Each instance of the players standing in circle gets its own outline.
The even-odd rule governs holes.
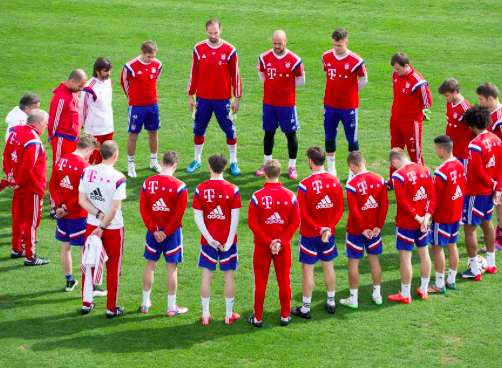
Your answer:
[[[469,261],[469,269],[461,274],[463,278],[481,281],[481,272],[477,258],[477,251],[478,245],[476,231],[477,226],[481,226],[487,251],[486,255],[487,261],[486,273],[496,273],[495,252],[495,231],[491,221],[493,210],[493,205],[500,205],[502,186],[502,144],[500,139],[487,129],[490,123],[490,112],[486,107],[476,106],[465,111],[463,118],[477,136],[469,143],[469,156],[467,168],[467,181],[462,220],[464,225],[465,239]]]
[[[358,135],[358,118],[359,92],[367,83],[368,79],[364,61],[361,57],[348,49],[348,33],[344,28],[339,28],[332,33],[333,49],[327,51],[322,55],[323,68],[326,75],[326,81],[324,97],[324,116],[325,146],[327,154],[327,170],[336,176],[336,164],[335,160],[337,129],[341,119],[348,144],[349,152],[359,150]]]
[[[359,266],[359,262],[366,250],[368,259],[370,265],[373,284],[372,300],[377,305],[382,305],[381,286],[381,268],[378,256],[382,253],[382,245],[381,232],[384,225],[388,207],[388,201],[387,188],[382,177],[366,170],[366,163],[359,150],[349,153],[347,160],[349,168],[354,175],[346,184],[347,198],[349,209],[349,216],[347,224],[346,247],[346,253],[348,258],[349,280],[350,296],[345,299],[340,299],[340,304],[356,309],[358,308]]]
[[[333,261],[338,255],[335,240],[335,228],[343,214],[344,201],[342,188],[337,178],[324,170],[324,164],[326,157],[325,151],[318,147],[312,147],[307,150],[308,165],[312,171],[311,175],[301,181],[298,187],[298,198],[301,221],[300,228],[299,259],[302,265],[303,302],[301,306],[291,311],[293,315],[309,319],[311,318],[310,310],[314,285],[314,270],[316,262],[321,261],[327,293],[325,308],[328,313],[333,314],[336,308],[335,300],[336,280],[335,271],[333,267]]]
[[[86,226],[87,214],[78,203],[78,189],[81,177],[84,169],[89,166],[89,159],[97,147],[97,143],[95,137],[83,135],[80,139],[74,152],[64,155],[54,166],[49,184],[49,188],[50,194],[55,206],[55,215],[57,222],[55,234],[55,238],[61,243],[61,253],[60,258],[66,281],[65,292],[73,291],[78,282],[73,276],[72,257],[71,252],[72,246],[78,246],[83,252],[84,238]]]
[[[140,313],[148,313],[151,306],[151,300],[150,296],[154,278],[154,273],[158,259],[163,255],[166,263],[168,296],[167,297],[167,316],[173,316],[186,313],[189,309],[176,305],[177,279],[177,265],[183,261],[182,221],[187,203],[187,189],[185,183],[174,177],[179,159],[175,151],[165,152],[162,161],[160,174],[147,178],[143,184],[140,194],[140,212],[144,223],[147,229],[144,257],[147,261],[144,272],[143,283],[143,299],[140,308]]]
[[[393,100],[390,120],[391,148],[406,148],[411,161],[420,164],[424,164],[422,149],[422,126],[425,115],[432,105],[432,98],[427,82],[418,71],[413,68],[407,55],[400,52],[392,56],[390,63],[394,71],[392,76],[393,82]],[[390,166],[390,173],[394,172],[394,167]]]
[[[239,61],[236,48],[229,43],[220,38],[222,29],[220,21],[216,19],[211,19],[205,23],[208,39],[196,44],[193,49],[192,65],[187,89],[189,110],[193,113],[194,120],[193,124],[194,144],[194,159],[186,169],[188,173],[192,173],[199,169],[201,165],[202,152],[205,140],[205,133],[213,112],[220,127],[225,134],[230,157],[230,172],[232,176],[238,176],[240,172],[237,162],[237,136],[234,121],[239,108],[242,91],[242,86],[239,68]],[[234,97],[231,103],[232,93]]]
[[[415,244],[420,260],[420,271],[421,281],[420,286],[416,291],[417,296],[423,300],[428,299],[428,290],[431,268],[431,261],[428,250],[429,238],[429,227],[431,218],[436,206],[434,184],[431,176],[427,168],[420,164],[411,162],[405,152],[399,148],[394,148],[390,151],[389,160],[391,165],[395,170],[392,176],[393,186],[395,190],[396,202],[397,207],[395,220],[396,226],[396,246],[400,256],[401,291],[388,297],[390,301],[406,304],[411,303],[412,259],[412,251]]]
[[[136,177],[135,155],[138,136],[144,126],[145,129],[148,133],[148,139],[150,151],[150,168],[159,173],[160,167],[157,157],[158,145],[158,131],[161,125],[158,103],[157,90],[158,79],[162,70],[163,65],[156,57],[158,49],[155,41],[147,40],[141,46],[141,54],[135,58],[124,64],[121,76],[121,85],[128,99],[129,110],[128,115],[129,120],[128,125],[128,177]]]
[[[6,141],[12,128],[18,125],[25,125],[28,116],[32,110],[40,108],[40,97],[33,93],[27,93],[22,96],[19,102],[19,105],[13,108],[7,115],[5,119],[7,125],[7,129],[5,139]]]
[[[444,294],[446,289],[456,289],[456,277],[459,258],[457,246],[457,242],[464,199],[466,181],[465,172],[465,168],[453,154],[454,148],[454,144],[448,135],[441,135],[434,139],[436,155],[442,160],[442,164],[435,170],[434,176],[436,199],[437,205],[432,217],[432,239],[434,259],[435,274],[435,285],[429,287],[429,293],[439,293]],[[449,259],[449,263],[448,276],[445,283],[445,260],[444,247],[448,247]]]
[[[439,93],[444,96],[446,103],[446,129],[445,134],[450,137],[453,145],[453,156],[463,163],[464,167],[466,166],[468,155],[468,146],[470,142],[475,136],[471,129],[469,127],[463,120],[463,115],[466,110],[471,107],[470,103],[460,94],[460,86],[457,80],[450,78],[442,83],[438,89]]]
[[[201,243],[199,261],[199,266],[202,270],[201,283],[202,325],[208,326],[212,319],[209,307],[210,300],[212,275],[219,263],[220,270],[224,272],[225,285],[224,290],[226,311],[225,316],[225,323],[230,326],[241,316],[233,311],[235,288],[234,273],[237,268],[238,255],[237,246],[237,230],[241,205],[240,189],[223,178],[223,173],[228,162],[222,155],[216,154],[209,157],[209,169],[211,178],[197,186],[193,200],[193,206],[195,222],[201,234]]]
[[[285,32],[277,29],[272,36],[273,48],[261,54],[259,58],[257,67],[260,80],[264,82],[263,112],[264,148],[264,162],[271,161],[274,142],[275,132],[279,126],[287,138],[289,159],[288,168],[288,177],[293,180],[297,178],[296,161],[298,149],[298,142],[296,132],[299,126],[296,108],[296,87],[305,84],[305,74],[302,59],[286,48],[287,41]],[[264,177],[263,165],[256,171],[256,176]]]
[[[114,141],[105,141],[100,148],[102,159],[101,164],[85,167],[79,186],[79,204],[88,214],[85,236],[86,240],[91,234],[101,238],[102,245],[108,259],[106,263],[107,306],[106,317],[111,318],[123,315],[124,311],[122,307],[117,306],[118,292],[124,241],[124,224],[121,207],[121,203],[126,197],[126,179],[114,166],[118,158],[118,144]],[[93,284],[90,279],[86,282],[85,272],[82,276],[83,297],[81,310],[81,314],[88,314],[94,309],[93,296]],[[84,260],[86,255],[84,251]]]
[[[98,143],[101,144],[105,141],[113,138],[114,127],[112,103],[112,83],[110,78],[112,66],[111,61],[104,57],[98,57],[94,63],[93,72],[93,77],[87,82],[82,91],[80,98],[80,104],[83,127],[86,134],[95,137]],[[98,145],[89,160],[89,164],[97,164],[101,162],[101,157]]]

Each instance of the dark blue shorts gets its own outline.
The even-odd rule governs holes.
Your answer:
[[[459,231],[460,223],[458,220],[456,223],[450,224],[443,224],[435,222],[432,223],[432,244],[438,246],[448,246],[449,244],[453,244],[457,243]]]
[[[430,236],[429,232],[424,233],[419,230],[421,229],[413,230],[409,230],[396,227],[396,249],[401,250],[412,251],[414,246],[419,247],[426,247],[430,242]]]
[[[482,222],[491,221],[494,208],[492,195],[479,195],[477,196],[465,196],[463,209],[462,220],[463,224],[467,224],[479,226]]]
[[[182,231],[179,227],[174,233],[167,237],[164,241],[160,243],[156,241],[152,233],[148,232],[147,231],[145,243],[144,258],[153,261],[158,261],[163,253],[166,263],[180,264],[183,259],[183,250]]]
[[[291,107],[281,107],[263,104],[263,113],[262,117],[263,125],[262,124],[263,130],[267,132],[274,131],[279,127],[280,127],[283,133],[289,133],[297,131],[299,128],[299,121],[297,115],[297,111],[295,106]]]
[[[87,218],[67,219],[63,218],[61,219],[57,219],[57,224],[56,228],[55,237],[58,241],[71,243],[69,245],[79,246],[83,246],[85,242],[85,231],[87,223]]]
[[[196,106],[194,115],[193,132],[195,136],[204,136],[213,112],[220,127],[224,132],[228,140],[229,139],[236,139],[236,128],[232,119],[230,108],[230,100],[212,100],[200,98],[197,97],[196,102]]]
[[[299,246],[299,261],[304,264],[309,264],[311,265],[316,263],[320,260],[321,261],[328,262],[334,260],[338,255],[337,249],[334,236],[330,236],[328,243],[323,243],[321,236],[313,237],[307,237],[301,236]]]
[[[343,125],[346,138],[348,143],[349,151],[359,150],[358,139],[358,109],[344,109],[332,108],[325,105],[324,110],[324,120],[325,140],[335,140],[335,151],[336,149],[336,145],[337,131],[340,120]]]
[[[215,271],[218,263],[221,271],[227,271],[231,270],[235,271],[237,269],[238,259],[237,244],[233,244],[228,251],[224,252],[216,249],[208,245],[201,245],[198,267],[209,269],[211,271]]]
[[[139,106],[129,106],[129,110],[128,133],[140,133],[143,126],[148,131],[156,131],[160,129],[160,117],[158,105],[154,104],[155,105]]]
[[[348,258],[359,259],[363,257],[365,251],[369,254],[374,255],[378,255],[382,253],[382,240],[379,234],[376,238],[368,239],[363,234],[351,234],[347,233],[346,238],[346,254]]]

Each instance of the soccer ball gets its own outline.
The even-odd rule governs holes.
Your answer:
[[[486,258],[480,255],[477,255],[477,259],[479,266],[479,268],[482,274],[484,274],[486,270],[487,266],[487,262]],[[469,264],[469,262],[467,262],[467,268],[470,269]]]

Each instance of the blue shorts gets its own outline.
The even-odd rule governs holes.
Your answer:
[[[378,237],[370,239],[361,234],[359,235],[347,233],[346,238],[346,255],[348,258],[359,259],[363,257],[365,252],[372,255],[380,255],[382,252],[382,240],[380,234]]]
[[[263,124],[262,126],[264,131],[269,132],[274,131],[280,126],[282,132],[286,134],[297,131],[299,128],[299,119],[298,121],[296,106],[290,107],[282,107],[263,104],[263,113],[262,118]]]
[[[494,208],[492,195],[480,195],[476,196],[465,196],[462,216],[462,220],[463,224],[467,224],[479,226],[483,222],[487,221],[491,221]]]
[[[57,219],[57,223],[55,235],[56,240],[63,242],[67,242],[71,245],[78,246],[83,246],[85,242],[85,236],[84,238],[87,222],[87,218],[68,219],[62,218],[61,219]]]
[[[460,226],[460,220],[455,223],[451,224],[444,224],[433,222],[432,225],[432,244],[438,246],[447,246],[450,244],[455,244],[458,239],[459,230]]]
[[[350,152],[359,149],[358,138],[358,109],[344,109],[332,108],[325,105],[324,110],[324,120],[325,140],[327,141],[331,140],[335,142],[335,151],[336,147],[337,130],[340,121],[342,121],[346,138],[348,143],[348,148]]]
[[[299,244],[299,261],[304,264],[309,264],[311,265],[316,263],[320,260],[321,261],[328,262],[334,260],[338,255],[338,251],[336,247],[335,237],[333,236],[330,237],[328,243],[322,243],[321,236],[315,237],[307,237],[301,236]]]
[[[238,259],[237,244],[233,244],[228,251],[224,252],[216,249],[208,245],[201,245],[198,267],[209,269],[211,271],[215,271],[218,263],[221,271],[228,271],[230,270],[234,271],[237,269]]]
[[[401,228],[396,227],[396,249],[401,250],[412,251],[414,243],[418,248],[422,247],[426,247],[430,243],[430,239],[429,232],[424,233],[419,230],[421,229],[413,230],[409,230]]]
[[[158,105],[154,104],[155,105],[139,106],[129,106],[129,111],[128,132],[137,134],[141,132],[143,125],[147,131],[156,131],[160,129],[160,117]]]
[[[229,139],[236,139],[236,128],[232,119],[230,111],[230,100],[215,100],[205,99],[197,97],[193,126],[193,134],[196,136],[204,136],[213,112],[220,127],[224,132],[228,140]]]
[[[164,254],[165,262],[176,264],[181,263],[183,259],[183,250],[182,231],[179,227],[174,233],[167,237],[164,241],[160,243],[156,241],[152,233],[148,232],[147,231],[145,243],[144,258],[151,261],[159,261],[161,254]]]

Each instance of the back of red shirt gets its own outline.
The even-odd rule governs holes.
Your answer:
[[[349,215],[347,225],[347,232],[356,235],[361,234],[364,230],[368,229],[372,230],[376,227],[383,229],[388,208],[388,198],[387,189],[384,179],[380,176],[371,172],[363,172],[356,175],[349,180],[346,185],[348,206],[349,206]]]
[[[488,129],[494,133],[498,138],[502,140],[502,105],[498,105],[496,109],[492,112],[491,113],[491,123]]]
[[[469,157],[467,167],[467,182],[466,195],[491,195],[496,187],[502,189],[502,151],[501,140],[494,134],[487,131],[483,131],[478,136],[473,139],[469,145]]]
[[[242,207],[240,193],[238,187],[227,181],[221,180],[210,179],[198,185],[193,198],[193,209],[199,210],[203,211],[204,221],[207,229],[209,233],[214,239],[223,244],[227,241],[231,223],[231,213],[232,209],[237,209]],[[201,244],[208,244],[207,240],[201,235]],[[237,235],[233,241],[237,243]]]
[[[468,146],[470,142],[475,136],[475,135],[469,127],[463,120],[463,115],[466,110],[471,107],[468,101],[463,99],[456,104],[451,103],[447,103],[446,108],[446,134],[453,140],[453,155],[462,160],[467,159],[468,155]]]
[[[304,179],[299,183],[298,190],[298,198],[300,209],[301,222],[300,227],[300,235],[307,237],[313,237],[320,236],[321,227],[330,227],[332,234],[335,234],[335,228],[343,213],[344,208],[343,191],[337,178],[324,171],[323,172],[315,173]]]
[[[128,99],[129,106],[144,106],[157,104],[157,82],[163,67],[162,63],[157,59],[153,59],[149,64],[143,63],[138,57],[126,63],[123,68],[121,76],[121,85]]]
[[[60,208],[64,203],[67,213],[64,218],[72,219],[79,218],[83,218],[87,217],[87,212],[80,206],[78,201],[79,193],[78,189],[83,170],[90,165],[84,158],[74,153],[70,153],[62,157],[56,164],[53,169],[49,185],[49,189],[52,199],[55,203],[57,208]]]
[[[434,177],[437,205],[433,217],[433,221],[444,224],[453,224],[461,219],[463,207],[464,197],[466,182],[466,178],[463,165],[454,157],[445,162],[435,170]]]
[[[406,122],[423,121],[423,108],[430,108],[432,104],[432,99],[428,85],[428,82],[422,77],[423,76],[412,68],[408,74],[400,76],[395,71],[392,76],[393,80],[393,102],[391,112],[391,121],[396,122]]]
[[[48,133],[50,138],[55,136],[64,137],[71,140],[76,140],[80,135],[81,122],[80,119],[80,109],[79,92],[73,92],[62,82],[57,88],[53,90],[53,96],[50,103],[48,126]]]

